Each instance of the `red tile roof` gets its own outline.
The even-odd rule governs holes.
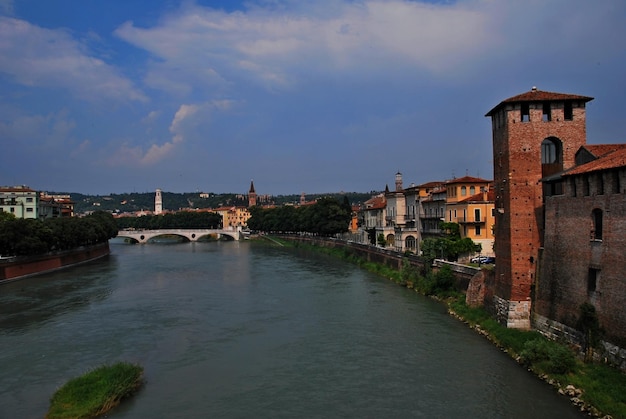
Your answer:
[[[626,148],[626,144],[597,144],[593,145],[587,144],[581,147],[585,149],[590,153],[597,158],[601,157],[609,153],[613,152],[622,148]]]
[[[451,184],[470,183],[489,183],[490,181],[485,179],[474,177],[468,176],[464,176],[464,177],[452,179],[445,182],[447,184]]]
[[[384,196],[377,196],[370,199],[364,203],[364,210],[372,210],[381,209],[386,207],[386,200]]]
[[[533,87],[530,91],[511,97],[502,101],[484,116],[490,116],[492,115],[503,106],[508,103],[529,102],[559,101],[570,101],[574,100],[587,102],[593,100],[593,98],[586,96],[542,91]]]
[[[568,176],[604,170],[607,170],[626,166],[626,144],[615,144],[612,151],[607,152],[599,156],[596,160],[577,166],[563,174],[563,176]],[[598,151],[602,150],[601,146],[593,148]],[[591,146],[586,146],[584,147],[588,148]]]

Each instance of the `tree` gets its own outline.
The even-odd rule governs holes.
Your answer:
[[[600,326],[595,306],[585,301],[579,308],[580,313],[576,328],[581,331],[583,336],[583,346],[585,357],[585,362],[590,362],[593,357],[593,349],[599,345],[603,331]]]

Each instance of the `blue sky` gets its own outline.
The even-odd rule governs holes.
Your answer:
[[[522,1],[466,0],[437,2],[388,0],[254,0],[241,2],[201,0],[0,0],[0,185],[26,185],[39,190],[100,194],[162,190],[172,192],[246,193],[252,178],[259,194],[287,194],[382,190],[401,171],[406,185],[469,175],[492,179],[491,125],[485,113],[504,99],[537,87],[542,90],[594,96],[587,109],[588,143],[626,143],[626,40],[626,1],[536,0]]]

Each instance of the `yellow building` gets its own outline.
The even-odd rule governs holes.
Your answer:
[[[222,216],[223,224],[223,229],[237,229],[238,227],[243,228],[247,227],[247,222],[250,217],[250,214],[247,207],[232,206],[230,207],[222,207],[212,210]]]
[[[476,243],[482,246],[481,255],[494,256],[493,246],[494,242],[495,204],[495,192],[489,189],[490,182],[485,179],[466,177],[446,182],[447,193],[446,200],[446,222],[458,223],[460,227],[460,234],[462,238],[469,238]]]

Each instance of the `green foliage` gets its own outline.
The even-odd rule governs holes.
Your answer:
[[[161,215],[148,215],[140,217],[121,217],[116,219],[116,225],[118,229],[125,229],[129,228],[142,229],[173,229],[196,228],[213,229],[222,228],[222,216],[218,213],[206,211],[197,212],[193,211],[181,211],[176,213],[168,213]]]
[[[540,372],[563,375],[572,372],[576,367],[576,360],[572,351],[562,345],[541,337],[539,338],[530,340],[525,342],[520,353],[520,360],[526,366]]]
[[[264,208],[256,207],[251,209],[251,216],[248,222],[248,227],[253,230],[278,233],[286,233],[305,232],[323,236],[329,236],[347,231],[351,218],[351,211],[346,204],[345,199],[342,204],[336,198],[320,198],[315,204],[297,207],[291,206],[283,206],[271,208]]]
[[[435,238],[428,238],[423,241],[421,245],[422,256],[431,263],[435,259],[443,259],[453,261],[458,260],[459,256],[463,254],[471,254],[481,252],[482,246],[473,242],[470,238],[460,238],[458,223],[441,223],[441,229],[448,232],[445,237]]]
[[[31,256],[59,250],[69,250],[82,246],[103,243],[116,236],[118,231],[117,226],[111,214],[103,212],[96,212],[86,217],[80,218],[52,218],[44,221],[32,219],[12,219],[3,221],[0,225],[0,254],[14,256]]]
[[[379,233],[377,237],[377,241],[378,245],[382,247],[386,247],[387,243],[387,242],[383,233]]]
[[[583,335],[583,347],[585,355],[585,361],[590,362],[593,357],[593,349],[598,347],[603,332],[600,326],[595,307],[591,304],[585,301],[579,308],[580,314],[576,325],[577,329],[581,331]]]
[[[65,418],[89,418],[103,414],[119,404],[124,399],[136,392],[142,385],[143,367],[133,364],[120,362],[109,366],[102,366],[79,377],[70,380],[53,395],[50,401],[50,406],[46,418],[50,419]]]

